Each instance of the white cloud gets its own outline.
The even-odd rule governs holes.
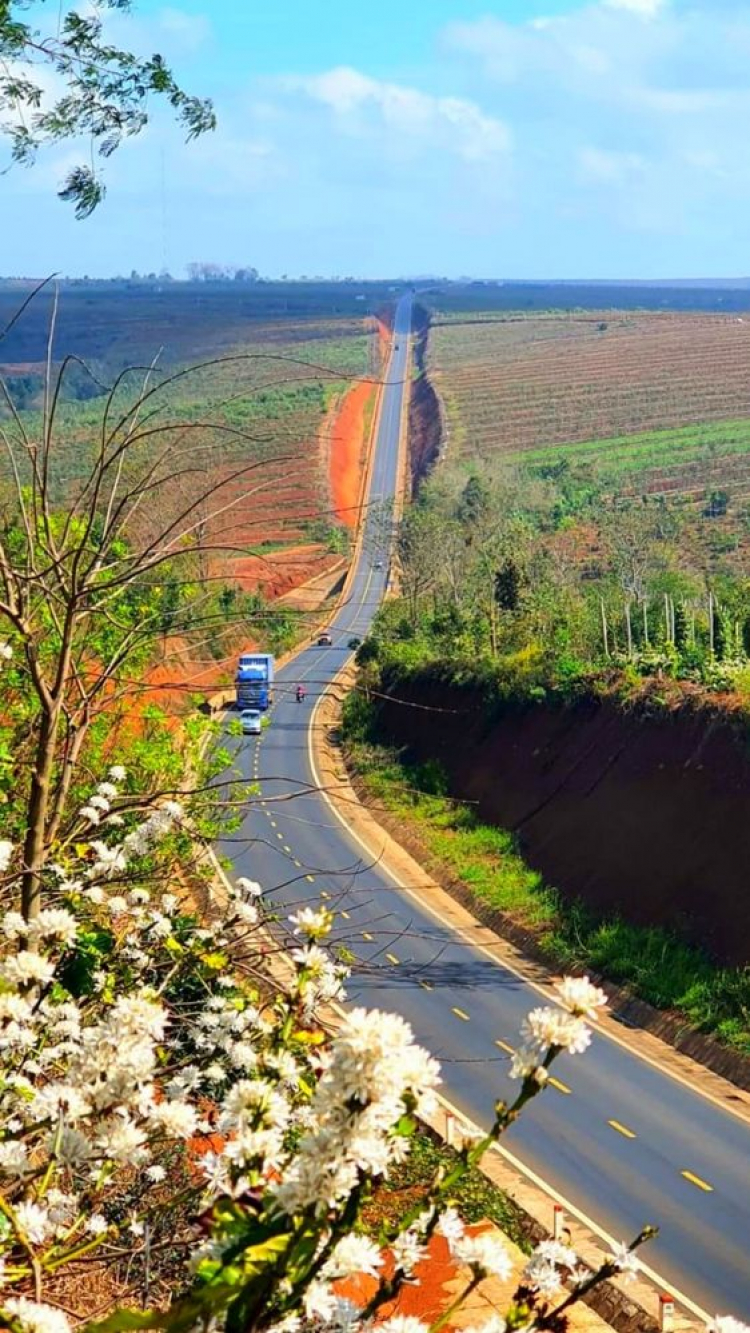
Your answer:
[[[330,109],[348,133],[367,132],[373,125],[420,146],[424,145],[451,152],[467,161],[480,161],[509,154],[512,147],[512,134],[504,121],[484,113],[474,102],[456,97],[430,95],[410,87],[375,79],[349,67],[339,67],[315,76],[285,80],[285,87],[291,91],[301,91],[308,97]],[[403,139],[394,146],[403,148]]]
[[[646,18],[654,18],[664,10],[669,0],[603,0],[605,7],[618,10],[625,10]]]

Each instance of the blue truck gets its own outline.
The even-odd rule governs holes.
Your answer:
[[[248,709],[267,710],[272,703],[274,676],[274,658],[272,654],[247,652],[240,655],[235,679],[236,691],[236,705],[239,710]]]

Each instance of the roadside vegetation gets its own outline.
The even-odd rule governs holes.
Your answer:
[[[677,1010],[696,1028],[714,1034],[735,1050],[750,1056],[750,975],[747,969],[719,967],[699,950],[665,929],[634,926],[619,916],[600,920],[581,902],[569,902],[524,861],[511,832],[482,822],[473,806],[449,797],[447,778],[438,763],[410,764],[397,750],[377,744],[376,710],[353,695],[345,706],[346,760],[361,786],[362,794],[379,818],[385,815],[397,837],[405,835],[445,884],[460,883],[484,905],[498,912],[498,928],[502,934],[502,919],[531,932],[536,947],[556,971],[587,970],[615,983],[627,985],[634,994],[660,1009]]]

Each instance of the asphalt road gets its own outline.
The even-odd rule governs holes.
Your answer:
[[[309,647],[279,674],[271,724],[259,741],[250,737],[236,743],[236,762],[244,777],[259,782],[261,796],[250,803],[241,829],[220,849],[232,859],[236,874],[256,878],[284,907],[323,899],[337,911],[337,932],[362,962],[349,987],[350,1000],[400,1011],[411,1023],[419,1039],[442,1061],[445,1096],[476,1123],[489,1123],[493,1101],[516,1091],[507,1076],[509,1053],[525,1013],[540,1000],[533,988],[471,942],[446,929],[420,898],[393,885],[342,826],[323,796],[315,792],[309,752],[309,722],[316,699],[348,659],[350,636],[364,634],[382,596],[388,572],[375,568],[378,557],[377,521],[373,519],[365,538],[349,598],[331,625],[333,647]],[[601,1033],[585,1056],[565,1058],[556,1064],[557,1085],[539,1097],[505,1141],[515,1156],[610,1235],[629,1240],[646,1222],[659,1224],[662,1233],[643,1256],[668,1285],[707,1311],[750,1317],[750,1125]],[[370,503],[394,495],[410,304],[405,298],[398,308],[394,351],[383,399],[370,492]],[[297,705],[294,693],[298,681],[306,684],[307,701]]]

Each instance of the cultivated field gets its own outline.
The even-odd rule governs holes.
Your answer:
[[[333,524],[326,452],[320,437],[332,406],[354,378],[379,375],[381,341],[373,314],[386,292],[373,289],[360,301],[361,291],[341,285],[256,285],[240,291],[182,286],[160,292],[100,285],[61,291],[55,344],[55,362],[72,353],[93,370],[94,379],[75,363],[68,395],[59,410],[55,472],[60,503],[75,487],[101,430],[106,388],[125,366],[150,367],[148,411],[159,429],[144,448],[150,459],[163,454],[161,473],[170,483],[158,489],[159,503],[137,517],[142,531],[176,518],[208,485],[214,489],[209,502],[196,513],[196,540],[206,552],[201,571],[217,577],[232,573],[248,591],[259,586],[275,593],[317,572],[326,555],[327,533]],[[43,360],[51,307],[48,294],[36,300],[0,344],[0,370],[31,434],[39,430]],[[126,415],[146,372],[127,374],[110,418]],[[0,328],[21,304],[18,290],[0,290]],[[14,429],[6,411],[5,429]],[[300,548],[296,571],[294,549]]]
[[[561,460],[594,474],[603,487],[619,492],[628,491],[684,494],[702,501],[708,488],[729,485],[734,501],[750,492],[750,317],[702,314],[603,311],[590,313],[477,317],[472,313],[445,321],[436,313],[429,338],[428,369],[445,407],[448,453],[454,457],[512,457],[532,465],[550,465]]]

